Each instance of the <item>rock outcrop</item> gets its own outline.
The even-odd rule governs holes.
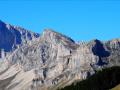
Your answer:
[[[0,22],[0,50],[4,49],[7,54],[4,58],[5,59],[0,62],[0,83],[4,81],[4,83],[0,85],[1,90],[43,90],[47,89],[50,90],[54,90],[60,87],[63,87],[70,84],[76,80],[82,80],[87,78],[97,72],[95,71],[97,70],[101,70],[102,68],[120,65],[120,53],[119,55],[120,49],[120,41],[119,39],[115,39],[110,41],[103,42],[99,40],[96,39],[89,42],[85,42],[77,43],[75,41],[68,37],[52,30],[48,29],[45,30],[41,35],[34,33],[28,31],[24,29],[19,27],[15,27],[8,24],[4,24],[3,22]]]

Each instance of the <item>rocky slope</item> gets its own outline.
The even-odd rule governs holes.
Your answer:
[[[81,81],[77,80],[75,81],[70,85],[60,89],[58,90],[110,90],[114,87],[120,83],[120,77],[119,79],[120,73],[120,66],[115,66],[107,68],[106,68],[96,72],[95,74],[86,79]],[[118,89],[119,90],[120,90],[120,88]],[[115,89],[117,89],[116,87]]]
[[[0,64],[0,86],[1,90],[46,90],[44,89],[52,90],[56,89],[59,87],[63,87],[70,84],[76,80],[81,80],[85,79],[96,72],[96,70],[101,70],[102,68],[114,66],[120,66],[120,59],[119,61],[120,55],[120,39],[116,39],[104,42],[100,42],[102,41],[96,39],[89,42],[83,42],[77,43],[70,38],[66,36],[52,30],[48,29],[45,30],[41,35],[41,37],[39,34],[33,33],[22,28],[9,25],[2,22],[0,22],[0,49],[3,50],[4,48],[5,54],[3,51],[0,56],[4,56],[3,60],[1,60]]]

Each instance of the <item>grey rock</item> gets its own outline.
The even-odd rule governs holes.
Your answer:
[[[15,26],[8,25],[8,26],[0,24],[0,31],[1,35],[0,49],[5,49],[5,52],[8,52],[3,61],[0,62],[0,78],[1,80],[5,80],[15,75],[15,76],[12,80],[7,86],[6,84],[5,90],[17,90],[29,90],[27,89],[34,90],[45,90],[43,89],[53,90],[59,87],[63,87],[70,84],[76,80],[83,80],[96,73],[96,70],[100,70],[103,68],[114,66],[120,66],[120,52],[120,39],[116,39],[104,42],[101,41],[96,39],[89,42],[83,42],[77,43],[70,38],[66,36],[52,30],[48,29],[45,30],[41,35],[30,32],[24,29],[13,27]],[[21,42],[17,44],[15,40],[9,44],[10,40],[17,39],[19,35],[13,31],[19,32]],[[4,44],[9,46],[11,48],[9,49],[5,47],[4,46],[3,48]],[[19,48],[14,48],[15,46],[19,46]],[[9,39],[4,39],[6,38],[11,38]],[[24,32],[25,34],[22,33]],[[29,33],[30,35],[27,34]]]

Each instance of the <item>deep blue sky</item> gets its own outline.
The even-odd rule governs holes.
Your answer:
[[[77,0],[60,0],[62,1],[48,0],[22,0],[21,1],[15,0],[1,0],[0,3],[0,19],[5,22],[15,25],[21,26],[27,29],[31,30],[35,32],[41,33],[45,28],[51,28],[57,31],[69,36],[75,40],[77,41],[82,40],[89,40],[97,38],[97,39],[106,40],[114,38],[120,38],[120,1],[118,0],[100,0],[102,1],[94,0],[81,0],[83,1]]]

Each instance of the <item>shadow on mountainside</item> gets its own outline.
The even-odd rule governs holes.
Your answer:
[[[92,49],[93,54],[99,57],[99,61],[98,61],[97,65],[102,66],[105,64],[107,64],[107,62],[104,62],[102,59],[102,58],[110,56],[110,52],[106,51],[103,44],[98,40],[95,40],[95,44],[93,48]]]

